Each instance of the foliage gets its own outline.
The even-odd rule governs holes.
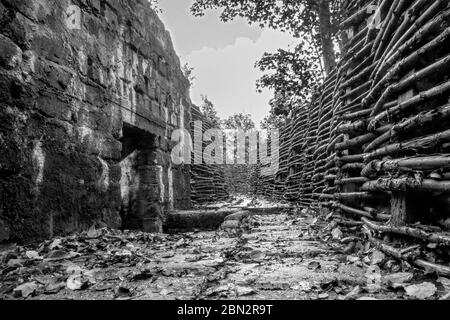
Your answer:
[[[210,101],[206,95],[201,95],[202,100],[203,102],[200,108],[202,112],[209,122],[210,121],[213,125],[218,127],[220,124],[220,119],[217,114],[217,112],[214,105],[212,101]]]
[[[196,76],[194,74],[194,68],[192,67],[187,63],[184,63],[186,64],[182,67],[182,71],[184,75],[189,82],[191,86],[192,86],[195,80],[196,80]]]
[[[223,9],[220,17],[222,21],[227,22],[232,20],[237,17],[241,17],[246,19],[252,23],[257,23],[262,27],[268,27],[291,33],[296,37],[300,37],[305,32],[309,32],[311,28],[317,24],[317,13],[319,9],[319,3],[322,1],[328,3],[332,12],[337,14],[340,9],[341,0],[267,0],[262,1],[258,0],[196,0],[191,9],[192,13],[197,16],[203,16],[208,9]],[[334,15],[331,22],[338,26],[340,17],[338,15]]]
[[[308,46],[312,47],[316,50],[315,57],[316,61],[322,65],[322,60],[317,58],[323,56],[324,40],[324,33],[329,33],[331,40],[337,40],[338,25],[341,19],[341,4],[342,0],[267,0],[263,1],[257,0],[196,0],[190,11],[196,16],[203,16],[208,9],[222,9],[220,19],[225,22],[230,21],[237,17],[245,18],[251,23],[259,24],[260,27],[267,27],[290,33],[296,38],[303,39],[308,42]],[[301,42],[295,51],[299,51],[306,46]],[[323,12],[324,7],[330,12]]]
[[[263,57],[257,64],[260,70],[264,72],[268,72],[273,71],[275,72],[267,73],[259,79],[257,85],[259,90],[265,87],[275,90],[275,97],[271,102],[273,115],[279,116],[283,115],[287,116],[290,110],[286,103],[292,97],[306,101],[311,98],[311,94],[315,91],[322,80],[322,73],[317,63],[313,60],[305,59],[305,55],[314,56],[313,48],[309,47],[302,49],[298,45],[293,52],[287,51],[280,49],[274,54],[265,53]]]
[[[259,90],[264,87],[273,89],[276,96],[272,102],[272,109],[275,117],[288,114],[289,110],[280,110],[279,105],[285,105],[287,96],[295,95],[303,99],[309,99],[316,88],[322,83],[325,76],[334,66],[339,53],[336,49],[338,42],[337,32],[339,23],[341,19],[341,0],[201,0],[196,0],[191,9],[192,13],[197,16],[203,16],[206,10],[221,9],[220,19],[225,22],[232,20],[236,17],[240,17],[260,26],[288,32],[298,40],[296,47],[291,50],[284,50],[280,49],[274,53],[265,53],[256,66],[266,74],[258,81],[257,85]],[[281,97],[281,101],[276,101]]]
[[[278,115],[274,114],[273,109],[268,116],[264,118],[260,125],[262,130],[270,131],[270,129],[274,129],[283,127],[285,125],[286,121],[286,116]]]
[[[150,7],[157,13],[161,13],[162,11],[162,10],[159,5],[159,0],[148,0],[149,4],[150,2]]]
[[[295,111],[308,106],[310,100],[306,100],[295,95],[282,95],[278,94],[271,102],[272,108],[269,115],[261,122],[261,128],[265,130],[276,129],[280,129],[286,124],[287,120]]]
[[[246,132],[255,129],[255,124],[253,120],[252,119],[250,114],[249,114],[238,113],[231,116],[227,119],[223,121],[222,122],[223,127],[226,129],[234,129],[236,130],[241,129]]]

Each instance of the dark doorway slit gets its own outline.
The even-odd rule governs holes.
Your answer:
[[[125,124],[123,130],[121,168],[121,182],[122,204],[121,209],[122,229],[133,230],[140,230],[150,232],[159,232],[163,229],[160,220],[162,214],[159,196],[158,168],[155,164],[155,155],[157,151],[157,136],[133,126]]]

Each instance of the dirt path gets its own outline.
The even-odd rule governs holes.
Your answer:
[[[391,299],[418,298],[407,288],[417,283],[419,292],[426,298],[437,298],[448,292],[449,280],[425,275],[407,265],[389,259],[378,251],[364,246],[356,239],[339,234],[338,229],[308,213],[298,214],[287,211],[278,214],[242,216],[224,223],[224,229],[214,232],[199,232],[174,235],[155,235],[139,233],[123,233],[106,229],[90,231],[79,235],[45,242],[35,250],[13,247],[1,253],[1,272],[0,293],[4,299],[152,299],[364,299]]]

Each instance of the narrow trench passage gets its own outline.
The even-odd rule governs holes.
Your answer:
[[[252,199],[252,207],[248,206],[250,199],[242,198],[230,202],[202,208],[203,217],[208,217],[207,212],[216,212],[216,218],[202,219],[203,223],[191,222],[192,230],[184,233],[158,234],[92,228],[88,231],[70,237],[51,239],[34,248],[11,247],[1,251],[2,260],[7,260],[7,264],[2,266],[1,273],[2,277],[0,293],[4,299],[110,299],[129,300],[164,299],[294,299],[298,300],[325,299],[331,300],[370,299],[436,298],[448,292],[450,280],[418,271],[406,263],[394,260],[368,245],[350,228],[340,228],[314,211],[292,207],[285,204]],[[218,230],[204,231],[195,228],[211,228],[220,223]]]

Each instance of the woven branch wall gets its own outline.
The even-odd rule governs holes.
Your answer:
[[[310,105],[306,107],[297,107],[295,113],[282,133],[280,170],[275,177],[266,178],[266,184],[259,182],[259,193],[289,200],[308,206],[332,207],[347,214],[397,222],[399,217],[390,217],[396,201],[403,199],[407,206],[412,206],[408,216],[399,219],[417,221],[434,220],[449,217],[450,207],[450,106],[449,102],[450,84],[450,2],[446,0],[384,0],[380,1],[352,0],[344,2],[344,10],[349,14],[341,26],[344,42],[342,59],[338,67],[328,78]]]
[[[204,162],[201,164],[196,164],[192,166],[191,179],[191,198],[193,204],[200,204],[209,202],[226,200],[229,196],[228,189],[225,180],[224,168],[220,165],[209,165]],[[203,128],[197,128],[199,132],[205,132],[214,127],[210,122],[209,123],[198,107],[193,106],[191,111],[192,113],[192,121],[191,126],[192,136],[194,137],[195,126],[201,124]],[[203,143],[202,150],[209,144],[204,141]],[[196,156],[194,152],[194,157],[204,157],[200,154]]]

